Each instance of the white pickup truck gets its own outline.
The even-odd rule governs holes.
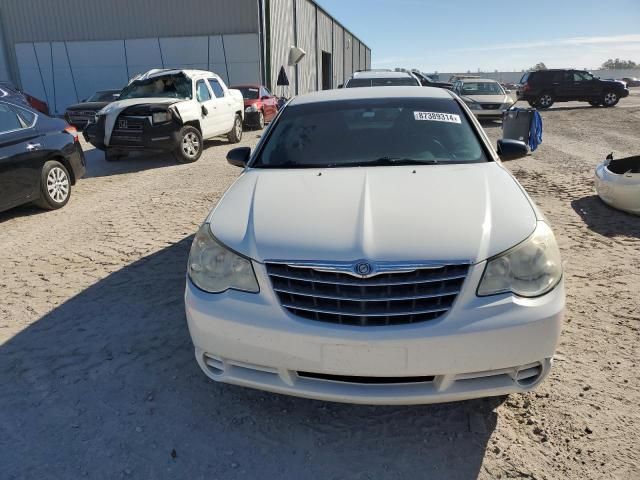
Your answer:
[[[118,101],[111,103],[97,113],[94,121],[88,125],[84,132],[85,139],[97,148],[105,151],[105,157],[109,162],[118,159],[133,151],[147,151],[172,152],[178,162],[185,163],[197,161],[202,153],[204,139],[225,135],[231,143],[240,142],[243,133],[244,101],[240,91],[228,88],[220,77],[212,72],[197,70],[156,70],[135,77],[122,91]]]

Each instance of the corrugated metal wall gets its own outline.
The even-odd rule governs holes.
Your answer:
[[[332,54],[332,88],[344,83],[351,76],[354,70],[367,68],[366,46],[350,33],[312,0],[266,0],[269,29],[267,60],[271,70],[269,74],[272,89],[278,94],[290,96],[312,92],[322,87],[322,51]],[[291,46],[297,46],[305,50],[306,55],[295,69],[287,66],[288,54]],[[276,87],[276,82],[279,71],[284,64],[291,86],[288,92]],[[296,93],[296,69],[298,78]]]
[[[371,51],[368,47],[366,50],[366,69],[371,69]]]
[[[317,15],[318,34],[317,39],[318,43],[317,48],[318,53],[317,57],[318,89],[322,89],[322,78],[323,73],[322,64],[322,51],[326,52],[334,56],[333,39],[333,21],[330,17],[320,10],[318,10]],[[335,83],[333,73],[331,73],[332,82],[335,87]],[[333,70],[331,65],[331,70]]]
[[[297,65],[299,79],[298,82],[298,94],[308,93],[317,90],[317,71],[316,28],[316,9],[314,4],[308,0],[296,0],[297,30],[297,46],[301,48],[306,52],[306,57]]]
[[[295,45],[294,28],[294,7],[293,0],[269,0],[270,46],[270,52],[266,53],[270,56],[270,85],[274,93],[278,95],[289,97],[293,96],[295,92],[296,75],[295,68],[288,66],[288,58],[290,47]],[[290,86],[285,88],[276,86],[279,72],[283,65],[287,74]]]
[[[0,7],[7,42],[12,45],[19,42],[81,41],[94,40],[108,40],[165,36],[188,36],[214,34],[257,33],[259,29],[259,17],[258,2],[253,0],[163,0],[2,0]]]
[[[349,32],[345,31],[344,34],[345,39],[344,62],[344,76],[345,82],[350,78],[354,71],[353,66],[353,36]]]
[[[333,66],[334,86],[336,87],[341,84],[344,84],[345,80],[344,75],[344,29],[338,24],[334,24],[334,41]]]
[[[354,72],[360,70],[360,43],[358,39],[354,37],[353,39],[352,46],[352,54],[353,70]]]

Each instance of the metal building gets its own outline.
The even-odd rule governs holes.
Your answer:
[[[334,88],[348,79],[353,71],[371,67],[371,50],[340,23],[312,0],[3,0],[0,4],[0,80],[12,81],[28,93],[47,101],[53,114],[62,114],[66,106],[85,98],[97,90],[123,87],[136,74],[155,68],[194,68],[216,71],[229,85],[244,83],[264,83],[276,93],[291,96],[321,89]],[[302,48],[307,53],[297,66],[288,65],[291,47]],[[286,89],[276,88],[278,73],[284,65],[291,85]]]

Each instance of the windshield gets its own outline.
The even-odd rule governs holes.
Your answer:
[[[173,74],[154,77],[146,80],[136,80],[123,89],[119,98],[120,100],[136,98],[144,98],[163,97],[185,99],[192,99],[192,87],[191,80],[182,74]]]
[[[251,166],[259,168],[289,168],[338,167],[413,164],[482,162],[487,160],[477,135],[454,99],[381,98],[361,100],[339,101],[287,107],[269,133],[261,152]]]
[[[501,86],[497,83],[491,82],[464,82],[461,91],[463,95],[505,95],[505,93]]]
[[[259,97],[259,90],[258,88],[250,87],[237,87],[236,89],[240,91],[244,99],[251,99],[251,100],[260,98]]]
[[[390,78],[372,78],[363,79],[355,78],[348,81],[346,88],[368,87],[375,86],[419,86],[419,82],[414,77],[392,77]]]
[[[90,96],[87,100],[87,102],[109,102],[114,100],[118,97],[115,96],[120,92],[118,91],[99,91]]]

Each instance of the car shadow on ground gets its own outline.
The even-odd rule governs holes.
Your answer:
[[[6,478],[121,478],[317,478],[423,478],[476,479],[498,417],[494,410],[504,399],[489,399],[430,406],[357,406],[300,399],[216,383],[207,379],[196,364],[186,323],[183,302],[185,269],[191,237],[187,238],[123,268],[85,289],[0,346],[0,463]]]
[[[617,236],[626,236],[636,238],[640,238],[640,217],[618,210],[607,205],[596,195],[590,195],[571,202],[572,207],[576,213],[578,213],[589,229],[604,236],[610,237]]]
[[[159,168],[170,166],[174,166],[179,164],[175,159],[171,153],[151,153],[135,152],[130,154],[115,161],[107,162],[103,151],[93,148],[84,150],[84,152],[87,163],[87,171],[84,178],[95,178],[134,173]],[[212,147],[230,145],[228,141],[217,139],[205,141],[203,154],[206,154],[206,149]]]

